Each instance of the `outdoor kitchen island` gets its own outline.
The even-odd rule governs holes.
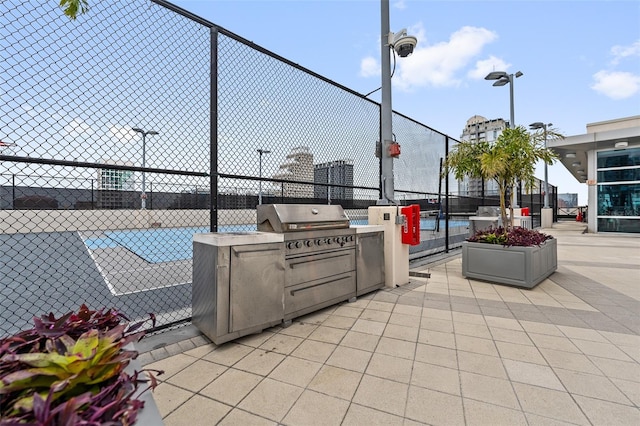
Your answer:
[[[217,345],[259,331],[277,324],[289,325],[294,318],[343,301],[354,301],[355,297],[385,286],[382,226],[367,226],[349,227],[349,218],[340,205],[299,205],[272,204],[257,206],[258,232],[194,234],[193,246],[192,322]]]

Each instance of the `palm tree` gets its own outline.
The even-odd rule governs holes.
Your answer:
[[[513,187],[520,181],[527,189],[532,189],[535,184],[535,166],[538,161],[543,161],[548,164],[552,164],[558,157],[554,152],[545,147],[544,140],[538,133],[532,135],[522,126],[504,129],[495,141],[489,142],[482,140],[478,142],[472,141],[463,141],[456,145],[445,161],[443,175],[453,172],[454,176],[459,180],[466,176],[473,178],[480,178],[497,181],[500,200],[500,208],[502,223],[513,227],[513,206],[510,205],[510,222],[507,222],[506,203],[507,189]],[[553,138],[564,137],[558,133],[547,130],[547,135]]]

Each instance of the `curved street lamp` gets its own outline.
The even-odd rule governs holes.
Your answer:
[[[142,134],[143,139],[142,152],[142,165],[143,169],[146,167],[146,135],[158,135],[159,133],[153,130],[145,131],[139,128],[133,128],[132,130],[138,133]],[[142,180],[141,203],[141,209],[146,209],[146,186],[145,173],[143,170],[142,174]]]
[[[495,80],[492,86],[503,86],[510,83],[510,117],[509,128],[515,128],[514,109],[514,92],[513,85],[514,77],[517,78],[521,77],[523,74],[520,70],[514,74],[508,74],[503,71],[495,71],[488,74],[485,78],[485,80]]]

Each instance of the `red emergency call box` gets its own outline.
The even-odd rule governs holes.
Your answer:
[[[407,218],[402,228],[401,236],[403,244],[416,245],[420,244],[420,206],[416,204],[401,208],[401,213]]]

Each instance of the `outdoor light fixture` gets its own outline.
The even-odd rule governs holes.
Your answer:
[[[132,130],[138,133],[141,133],[143,138],[142,155],[142,165],[143,169],[146,167],[146,135],[158,135],[159,133],[153,130],[145,131],[140,128],[132,128]],[[146,190],[145,172],[143,170],[142,174],[142,180],[141,203],[141,209],[146,209],[146,198],[147,198],[145,190]]]
[[[539,129],[543,129],[544,144],[545,150],[547,147],[547,127],[553,126],[551,122],[547,124],[540,122],[535,122],[530,124],[530,128],[535,130]],[[543,208],[549,208],[548,192],[548,166],[545,161],[544,168],[544,204]]]
[[[565,154],[565,158],[574,158],[576,157],[576,153],[574,152],[570,152]]]
[[[628,142],[626,141],[619,141],[614,144],[615,148],[626,148],[628,146]]]
[[[581,169],[576,171],[576,172],[580,174],[585,174],[585,171]]]
[[[577,167],[581,165],[581,162],[573,162],[572,165],[572,167]]]
[[[265,154],[270,154],[271,152],[272,151],[262,149],[258,149],[256,150],[259,154],[259,179],[260,177],[259,183],[258,204],[261,205],[262,203],[262,155]]]
[[[513,82],[514,78],[514,74],[509,74],[503,71],[493,71],[486,76],[484,80],[495,80],[492,86],[503,86],[510,83],[510,119],[509,128],[515,128],[514,109]],[[515,73],[515,79],[520,77],[524,74],[520,71]]]

